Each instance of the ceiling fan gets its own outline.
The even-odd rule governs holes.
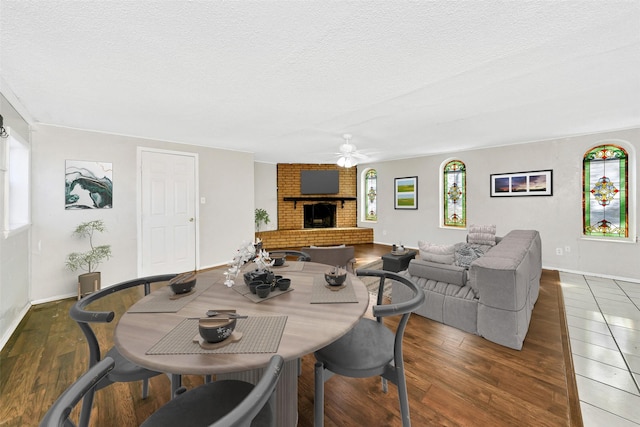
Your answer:
[[[351,143],[352,134],[342,134],[345,141],[344,143],[340,145],[339,150],[337,164],[338,166],[348,168],[357,165],[357,159],[364,159],[367,157],[357,152],[357,147]]]

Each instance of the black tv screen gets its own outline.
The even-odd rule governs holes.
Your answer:
[[[302,170],[300,177],[300,193],[304,195],[317,194],[335,194],[339,193],[339,170]]]

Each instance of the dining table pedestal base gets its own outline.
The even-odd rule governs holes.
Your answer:
[[[297,406],[298,400],[298,383],[300,359],[295,359],[290,361],[285,361],[280,376],[275,392],[276,396],[276,425],[283,427],[293,427],[297,426],[298,420],[298,410]],[[227,379],[231,379],[245,381],[256,385],[262,376],[264,369],[255,369],[247,371],[216,375],[216,379],[220,380]]]

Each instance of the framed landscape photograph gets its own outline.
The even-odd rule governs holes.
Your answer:
[[[395,178],[395,209],[417,209],[418,198],[417,187],[417,177],[404,177],[402,178]]]
[[[537,196],[550,196],[553,194],[552,187],[552,170],[541,170],[535,171],[495,174],[490,175],[490,192],[491,197]]]

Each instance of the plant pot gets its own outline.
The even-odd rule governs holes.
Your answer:
[[[96,291],[101,289],[101,272],[92,272],[90,273],[85,273],[78,276],[78,299],[85,295]]]

